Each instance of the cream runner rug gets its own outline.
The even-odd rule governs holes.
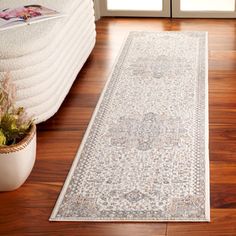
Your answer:
[[[54,221],[197,221],[209,221],[209,170],[208,147],[208,99],[207,34],[203,32],[130,32],[99,101],[82,143],[50,219]]]

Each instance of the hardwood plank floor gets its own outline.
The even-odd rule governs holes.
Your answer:
[[[105,18],[97,22],[97,42],[94,50],[80,73],[64,103],[56,115],[46,122],[38,126],[38,136],[37,159],[33,172],[25,184],[17,191],[6,193],[0,193],[0,235],[69,235],[92,236],[118,236],[133,235],[137,236],[180,235],[202,235],[236,235],[236,107],[236,20],[179,19],[137,18]],[[197,30],[209,32],[209,88],[210,122],[211,197],[211,223],[90,223],[68,222],[49,222],[48,219],[50,215],[75,155],[106,80],[125,36],[130,30],[185,31]]]

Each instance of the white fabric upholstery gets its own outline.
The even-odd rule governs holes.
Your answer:
[[[18,89],[17,98],[17,104],[26,108],[29,114],[35,115],[36,123],[44,121],[51,117],[59,108],[70,88],[79,71],[85,62],[94,46],[95,42],[95,30],[93,4],[93,0],[59,0],[55,1],[49,0],[39,0],[35,1],[23,0],[0,0],[0,8],[16,7],[21,5],[34,4],[40,4],[67,14],[65,18],[51,20],[7,30],[0,33],[0,80],[4,75],[9,70]]]

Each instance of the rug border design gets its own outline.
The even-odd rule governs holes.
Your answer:
[[[81,143],[70,169],[63,186],[55,205],[51,215],[48,221],[60,221],[95,222],[210,222],[210,183],[209,154],[209,114],[208,91],[208,32],[204,31],[142,31],[130,31],[125,37],[121,47],[110,72],[107,80],[101,94],[92,116]],[[178,220],[170,219],[116,219],[118,220],[108,218],[106,219],[81,218],[73,217],[56,217],[57,213],[62,202],[64,198],[65,194],[78,163],[86,141],[89,135],[91,129],[104,97],[111,80],[117,64],[124,49],[127,41],[129,37],[132,33],[142,33],[163,33],[167,32],[174,33],[192,33],[199,32],[205,34],[205,96],[205,158],[205,215],[205,219],[176,219]]]

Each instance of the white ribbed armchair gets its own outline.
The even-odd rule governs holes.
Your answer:
[[[94,47],[95,41],[95,32],[93,0],[38,0],[34,1],[30,0],[0,0],[0,9],[31,4],[40,4],[58,11],[67,14],[66,18],[55,19],[34,24],[15,28],[0,32],[0,79],[4,77],[5,72],[10,71],[14,81],[18,87],[17,104],[25,107],[29,114],[35,115],[36,123],[38,123],[46,120],[56,113],[72,85],[78,73]]]

